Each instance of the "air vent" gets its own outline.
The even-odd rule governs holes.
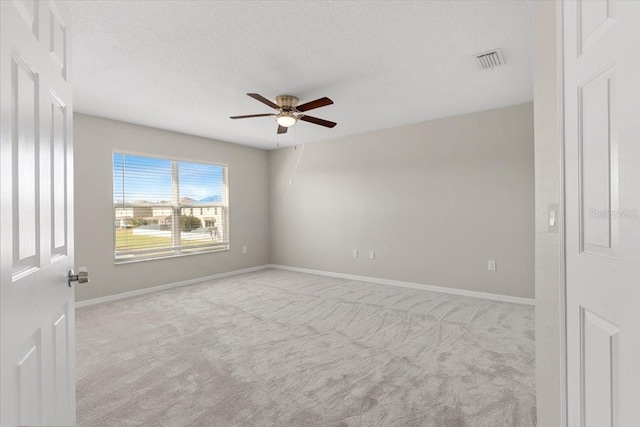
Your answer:
[[[480,64],[483,69],[491,69],[505,64],[505,61],[500,48],[481,53],[476,55],[476,58]]]

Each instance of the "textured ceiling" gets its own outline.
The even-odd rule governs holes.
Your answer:
[[[70,1],[75,29],[73,41],[74,105],[78,112],[268,149],[329,139],[443,117],[532,101],[532,3],[528,1],[468,1],[399,2],[348,1],[245,2],[165,1]],[[269,108],[246,96],[246,92],[257,92],[272,100],[279,94],[298,95],[301,103],[327,95],[336,103],[308,113],[338,123],[332,130],[299,121],[286,135],[276,136],[276,122],[270,117],[231,121],[228,116],[271,112]],[[494,70],[481,70],[473,54],[500,47],[508,64]]]

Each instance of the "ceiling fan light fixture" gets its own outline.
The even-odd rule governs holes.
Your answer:
[[[292,126],[297,122],[298,118],[294,115],[292,113],[288,112],[285,111],[280,113],[276,116],[276,120],[278,124],[279,125],[287,128]]]

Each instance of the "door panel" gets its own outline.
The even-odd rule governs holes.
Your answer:
[[[12,115],[16,134],[13,139],[13,149],[15,153],[13,168],[13,180],[18,184],[13,186],[14,222],[14,274],[19,276],[38,267],[39,259],[39,201],[37,197],[38,189],[38,132],[39,128],[38,115],[38,76],[33,67],[14,54],[12,58],[12,66],[11,91],[13,95]]]
[[[67,136],[66,126],[67,118],[67,109],[54,93],[50,93],[51,153],[51,157],[50,161],[51,169],[51,206],[52,228],[51,243],[52,259],[54,260],[59,257],[66,255],[67,237],[67,199],[65,190],[66,186],[67,168],[66,144]]]
[[[49,6],[50,28],[50,41],[49,46],[51,63],[58,71],[62,77],[66,80],[67,42],[67,30],[58,8],[55,3],[50,3]]]
[[[39,22],[38,17],[39,13],[39,8],[36,0],[12,0],[16,9],[18,13],[24,20],[26,26],[32,30],[34,36],[38,39],[39,29]]]
[[[617,240],[617,221],[611,221],[611,212],[617,212],[618,208],[617,142],[614,134],[616,113],[612,103],[612,91],[614,87],[615,67],[611,66],[600,72],[578,88],[578,111],[579,115],[578,134],[580,147],[579,164],[581,177],[579,194],[582,198],[581,209],[581,250],[588,254],[616,258],[615,247]]]
[[[17,378],[15,380],[16,388],[15,392],[19,399],[17,403],[19,416],[19,423],[22,425],[39,425],[42,421],[42,391],[43,387],[42,374],[42,362],[41,347],[42,343],[40,331],[38,331],[28,339],[17,353],[15,362]]]
[[[581,363],[583,368],[581,390],[584,397],[583,415],[585,427],[612,427],[614,418],[613,405],[615,401],[614,390],[617,386],[614,373],[617,372],[617,361],[619,357],[616,344],[618,328],[585,308],[581,308],[581,339],[582,347],[581,351],[582,357]]]
[[[600,38],[604,36],[607,32],[616,22],[614,15],[615,0],[600,0],[596,1],[579,1],[577,5],[578,35],[579,46],[577,51],[581,54],[588,50],[590,46],[596,43]]]
[[[2,112],[0,126],[0,299],[0,425],[9,427],[19,425],[75,425],[74,289],[67,285],[67,272],[73,265],[72,125],[72,91],[67,70],[69,55],[67,40],[69,29],[68,12],[64,3],[41,1],[0,1],[0,108]]]
[[[53,388],[55,395],[55,417],[59,424],[64,424],[65,420],[70,419],[69,414],[69,395],[70,361],[68,352],[72,347],[70,343],[70,334],[68,318],[68,306],[65,305],[54,318],[52,343],[54,347],[53,352],[54,357],[53,364]]]

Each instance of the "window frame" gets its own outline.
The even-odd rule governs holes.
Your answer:
[[[117,265],[189,256],[229,251],[231,246],[230,223],[230,174],[228,164],[209,162],[181,157],[176,157],[159,154],[151,154],[142,152],[114,149],[111,153],[111,210],[113,238],[113,263]],[[155,248],[130,251],[119,258],[116,249],[116,232],[117,234],[114,179],[115,155],[134,156],[170,161],[177,163],[182,162],[215,166],[223,168],[222,180],[223,184],[223,190],[221,195],[222,205],[216,206],[223,210],[222,214],[225,215],[224,211],[226,208],[226,233],[227,237],[225,241],[215,245],[209,244],[183,246],[163,248]],[[204,206],[189,204],[156,204],[154,207],[172,209],[172,224],[175,223],[175,219],[180,217],[181,209],[205,208],[211,206]],[[176,171],[172,162],[172,183],[176,176]],[[172,243],[175,238],[176,231],[172,226]],[[176,233],[180,236],[179,226]],[[182,197],[178,191],[178,198]]]

